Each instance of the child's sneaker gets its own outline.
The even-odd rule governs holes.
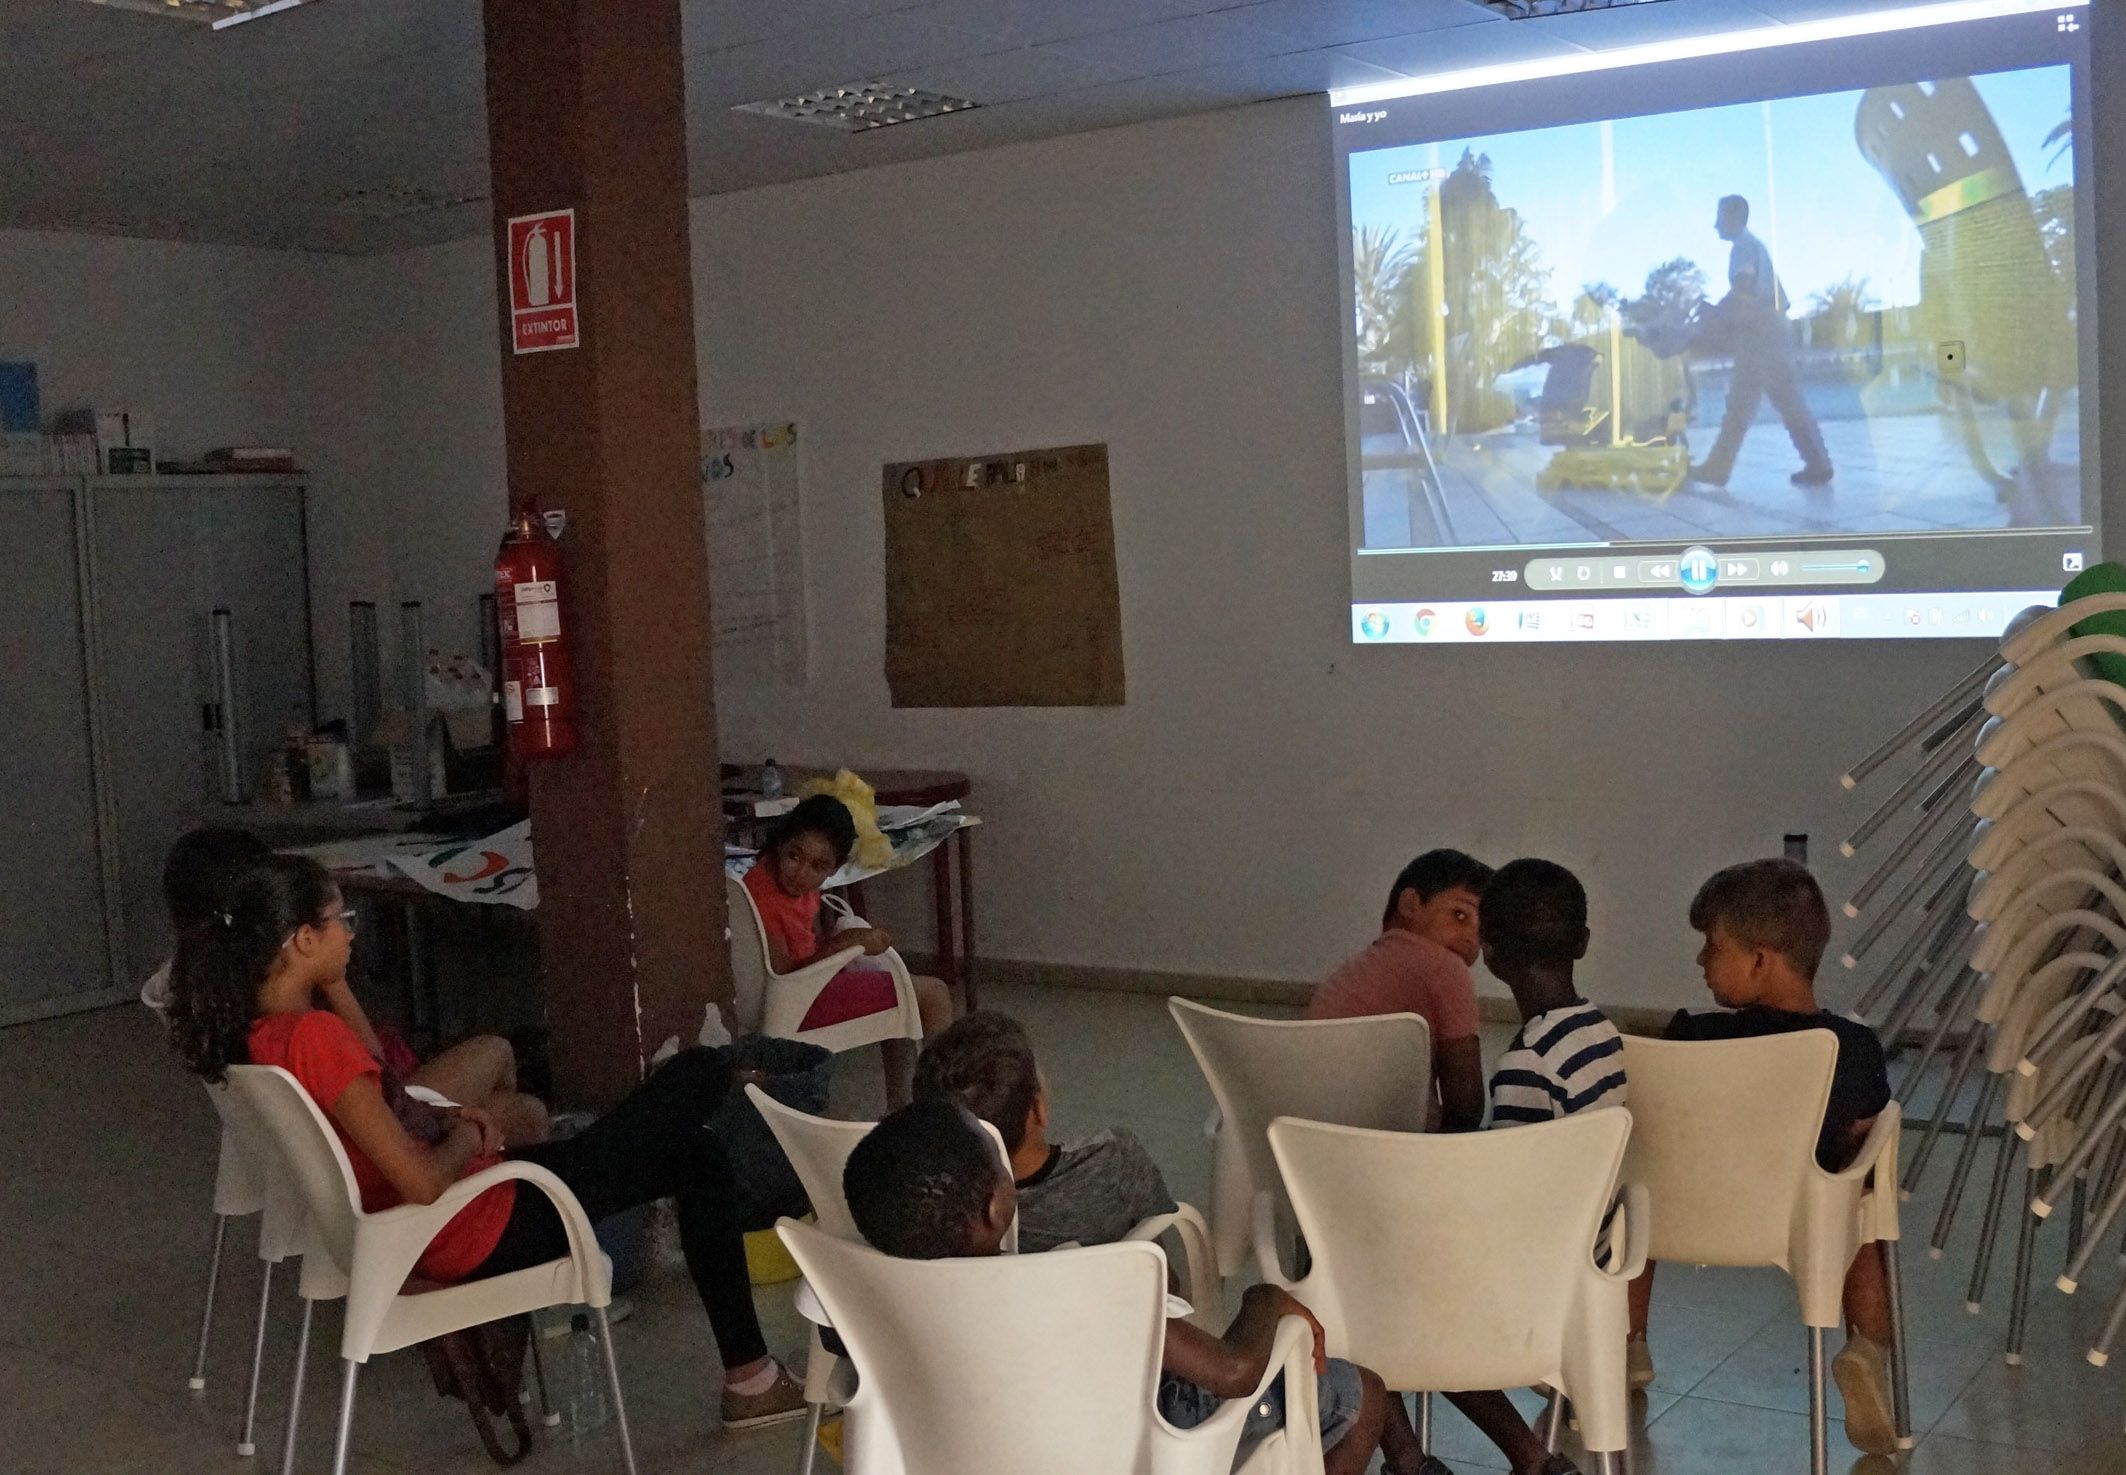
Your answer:
[[[1629,1391],[1640,1391],[1649,1387],[1654,1380],[1655,1374],[1647,1339],[1641,1336],[1627,1338],[1627,1378]]]
[[[1867,1454],[1891,1456],[1897,1451],[1897,1437],[1888,1378],[1887,1357],[1883,1348],[1858,1333],[1851,1335],[1842,1351],[1833,1359],[1832,1371],[1845,1405],[1845,1430],[1850,1443]]]
[[[726,1386],[721,1397],[721,1421],[724,1428],[730,1430],[749,1430],[787,1422],[803,1417],[807,1410],[803,1387],[787,1370],[778,1365],[775,1378],[767,1387],[756,1393],[740,1395]]]

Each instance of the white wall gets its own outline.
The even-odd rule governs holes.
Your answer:
[[[991,956],[1257,977],[1313,979],[1370,933],[1388,877],[1418,847],[1453,842],[1492,859],[1547,853],[1581,872],[1594,898],[1589,992],[1617,1004],[1670,1005],[1698,997],[1683,906],[1706,872],[1805,830],[1834,896],[1858,879],[1834,847],[1862,812],[1834,775],[1982,655],[1969,643],[1450,649],[1350,645],[1331,175],[1323,105],[1306,99],[697,201],[694,216],[704,424],[791,417],[802,425],[814,673],[803,691],[720,691],[725,755],[967,768],[977,780],[982,946]],[[466,646],[505,504],[491,253],[483,240],[366,262],[0,234],[0,348],[29,347],[45,363],[49,396],[145,402],[197,446],[287,435],[314,470],[318,642],[328,711],[344,694],[345,600],[423,598],[436,640]],[[1110,710],[893,711],[882,679],[881,463],[904,458],[1082,442],[1111,445],[1130,702]],[[910,894],[888,916],[922,935]],[[63,301],[82,282],[96,283],[86,315]]]
[[[794,417],[802,433],[814,673],[805,690],[720,692],[725,755],[967,768],[977,780],[982,947],[995,957],[1310,980],[1369,935],[1389,876],[1416,848],[1453,842],[1494,860],[1540,852],[1572,865],[1590,883],[1596,940],[1586,976],[1597,997],[1637,1006],[1685,1003],[1698,995],[1684,904],[1704,873],[1807,830],[1833,892],[1852,881],[1834,842],[1860,815],[1834,775],[1982,654],[1970,644],[1358,650],[1350,645],[1333,223],[1323,106],[1303,100],[697,201],[694,224],[704,424]],[[906,458],[1090,441],[1111,445],[1129,702],[1112,710],[893,711],[883,680],[880,464]],[[390,540],[398,592],[464,600],[479,590],[503,508],[489,251],[478,241],[391,260],[372,295],[394,318],[381,358],[388,418],[359,427],[383,497],[363,534]],[[893,909],[920,936],[918,906]]]
[[[95,404],[153,412],[163,433],[159,453],[188,455],[231,443],[281,443],[295,433],[297,416],[287,391],[303,354],[293,326],[305,313],[317,272],[315,259],[281,253],[44,232],[0,230],[0,357],[36,361],[46,412]]]

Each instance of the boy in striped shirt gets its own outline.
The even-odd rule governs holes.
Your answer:
[[[1621,1040],[1613,1024],[1575,991],[1574,968],[1588,946],[1586,894],[1580,882],[1564,866],[1542,859],[1520,859],[1500,868],[1484,891],[1480,914],[1481,944],[1486,967],[1511,988],[1523,1021],[1490,1081],[1492,1127],[1547,1121],[1597,1107],[1627,1104]]]

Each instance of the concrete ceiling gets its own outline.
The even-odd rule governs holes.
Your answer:
[[[1466,0],[683,0],[693,193],[708,194],[1441,70],[1860,9],[1868,0],[1685,0],[1536,20],[1508,21]],[[389,251],[482,233],[488,225],[480,0],[326,0],[222,32],[70,0],[0,0],[0,224],[351,253]],[[731,111],[733,105],[856,80],[883,80],[957,94],[983,104],[973,111],[857,135]]]

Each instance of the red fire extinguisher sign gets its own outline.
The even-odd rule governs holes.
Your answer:
[[[575,221],[573,208],[510,218],[507,223],[507,259],[514,351],[519,354],[573,348],[580,345],[580,321],[577,300]]]

